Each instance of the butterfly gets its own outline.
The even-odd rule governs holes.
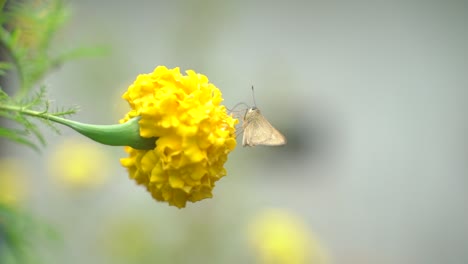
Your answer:
[[[285,145],[287,141],[284,135],[281,134],[278,130],[274,128],[266,118],[261,114],[260,110],[256,107],[252,107],[247,109],[243,119],[243,138],[242,143],[244,147],[247,146],[265,145],[268,146],[278,146]]]

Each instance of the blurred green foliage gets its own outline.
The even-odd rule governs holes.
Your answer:
[[[67,20],[68,13],[62,0],[30,0],[28,1],[6,1],[0,2],[0,83],[0,117],[4,118],[0,127],[0,136],[21,144],[38,149],[36,141],[42,146],[46,143],[37,125],[29,120],[31,115],[26,112],[36,109],[41,115],[66,116],[76,113],[77,107],[55,109],[50,109],[48,100],[46,96],[46,87],[39,82],[56,68],[68,61],[83,57],[100,55],[106,52],[105,47],[82,47],[67,51],[56,52],[61,49],[52,48],[52,43],[54,36]],[[55,131],[60,132],[47,120],[41,120]],[[5,120],[11,120],[6,124]]]
[[[107,50],[102,47],[83,47],[67,51],[60,51],[56,48],[52,48],[52,43],[57,32],[62,28],[68,17],[68,12],[62,0],[27,0],[23,1],[0,1],[0,137],[37,149],[38,144],[45,145],[45,140],[37,125],[31,121],[31,116],[24,113],[33,110],[42,115],[64,116],[76,113],[76,108],[50,109],[45,86],[40,84],[45,76],[64,63],[79,58],[103,54]],[[50,242],[51,234],[55,235],[53,230],[27,213],[23,212],[18,208],[0,203],[0,263],[40,263],[37,253],[34,249],[33,242],[36,237],[46,235],[46,240]],[[55,131],[60,132],[47,120],[41,120]]]
[[[31,215],[17,208],[0,203],[0,263],[4,264],[29,263],[40,263],[40,260],[32,242],[39,237],[44,237],[46,241],[55,241],[59,236],[54,230],[54,229],[36,219]]]

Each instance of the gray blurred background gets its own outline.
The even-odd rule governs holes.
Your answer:
[[[286,135],[289,145],[278,148],[260,147],[243,149],[240,143],[227,162],[228,175],[218,182],[212,199],[192,204],[181,210],[154,201],[146,191],[129,179],[118,158],[126,156],[122,149],[102,146],[110,160],[108,171],[109,181],[98,190],[71,195],[49,182],[47,164],[55,146],[76,133],[64,127],[62,136],[57,136],[46,129],[49,145],[40,155],[26,148],[10,144],[10,154],[28,161],[25,166],[35,173],[29,177],[32,185],[30,209],[62,233],[61,243],[44,243],[42,257],[49,263],[247,263],[251,260],[245,244],[244,228],[253,214],[266,207],[284,208],[302,217],[334,263],[468,263],[467,121],[468,71],[468,2],[462,1],[208,1],[71,1],[71,20],[56,41],[57,49],[66,49],[85,44],[103,44],[111,46],[111,56],[76,61],[65,65],[48,78],[49,98],[64,106],[79,105],[81,110],[73,119],[87,123],[114,124],[126,113],[126,102],[119,98],[139,73],[150,73],[158,64],[204,73],[221,90],[228,108],[242,101],[252,106],[251,84],[255,86],[256,103],[271,123]],[[129,233],[116,239],[116,230]],[[108,240],[116,240],[122,244],[108,246]],[[122,253],[127,250],[133,246],[134,253]]]

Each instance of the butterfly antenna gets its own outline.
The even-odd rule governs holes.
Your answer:
[[[256,103],[254,90],[254,87],[252,84],[252,95],[255,108],[256,106],[257,108]]]

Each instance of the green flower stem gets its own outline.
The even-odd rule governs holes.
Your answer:
[[[144,138],[139,135],[139,117],[134,118],[123,124],[105,125],[95,125],[82,123],[66,119],[49,113],[36,111],[16,106],[5,105],[1,105],[0,108],[11,111],[19,112],[25,115],[43,119],[64,125],[71,128],[81,134],[95,141],[106,145],[117,146],[129,146],[136,149],[154,149],[156,138]]]

